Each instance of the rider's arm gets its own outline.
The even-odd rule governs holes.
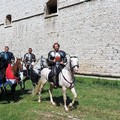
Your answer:
[[[15,60],[15,58],[12,52],[11,54],[11,60]]]
[[[48,55],[48,64],[51,64],[49,65],[54,64],[55,60],[55,59],[51,54],[51,52],[49,52]]]
[[[3,52],[0,53],[0,58],[3,57]]]
[[[36,57],[33,53],[32,56],[32,62],[36,62]]]
[[[27,58],[25,53],[23,62],[26,63],[27,62]]]
[[[60,64],[64,64],[67,63],[66,53],[64,51],[60,51],[60,52],[62,59],[60,63]]]

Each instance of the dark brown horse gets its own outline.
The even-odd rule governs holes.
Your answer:
[[[12,69],[15,76],[18,76],[19,71],[22,71],[23,69],[22,59],[20,58],[16,58],[16,62],[14,63],[13,64]]]

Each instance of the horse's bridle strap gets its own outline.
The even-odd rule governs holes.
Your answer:
[[[75,65],[71,67],[73,68],[72,69],[76,67],[77,66],[79,69],[79,65]]]
[[[62,75],[66,82],[68,82],[70,84],[70,88],[72,85],[75,81],[75,79],[72,83],[67,80],[63,74],[63,72],[61,70]]]

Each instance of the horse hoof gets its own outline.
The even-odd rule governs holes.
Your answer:
[[[65,109],[66,112],[70,111],[68,110],[70,109]]]
[[[40,103],[41,101],[39,98],[38,102]]]
[[[51,103],[53,104],[51,105],[56,106],[56,103],[54,102]]]
[[[65,111],[68,112],[70,110],[66,107],[65,106]]]
[[[74,105],[71,103],[70,102],[69,107],[72,107]]]

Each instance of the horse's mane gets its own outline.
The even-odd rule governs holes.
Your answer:
[[[65,66],[65,68],[70,69],[70,55],[68,54],[66,55],[67,59],[67,62]]]

